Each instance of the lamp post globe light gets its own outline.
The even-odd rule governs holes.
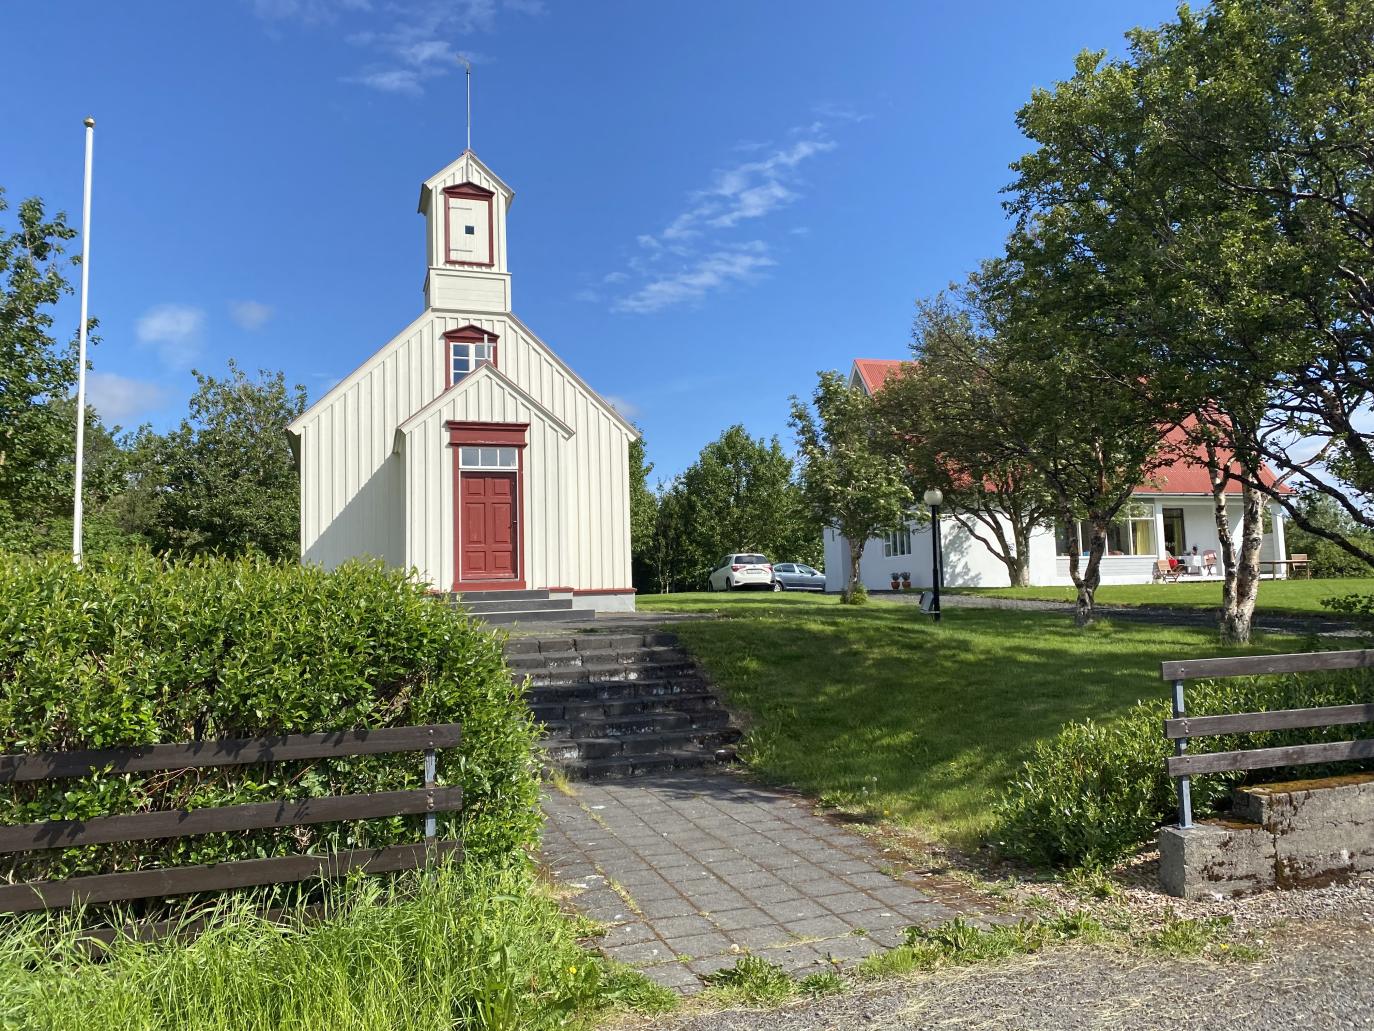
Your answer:
[[[933,593],[931,610],[935,622],[941,622],[940,600],[940,591],[942,580],[942,546],[939,519],[939,510],[943,500],[942,491],[938,488],[929,488],[924,493],[924,501],[931,510],[932,516],[932,585]]]

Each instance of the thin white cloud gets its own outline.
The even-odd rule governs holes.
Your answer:
[[[538,0],[252,0],[253,10],[275,35],[285,23],[314,28],[343,27],[343,39],[367,54],[362,67],[342,77],[344,81],[393,95],[422,96],[431,81],[459,72],[463,62],[481,63],[481,55],[454,46],[458,37],[494,32],[502,12],[530,16],[542,14],[545,6]]]
[[[802,165],[838,146],[829,135],[825,119],[789,131],[786,141],[769,146],[750,142],[733,149],[749,151],[751,159],[714,171],[708,185],[689,194],[689,204],[656,232],[637,235],[638,252],[627,261],[627,268],[603,275],[602,284],[626,283],[626,292],[612,302],[612,311],[631,313],[650,313],[681,303],[697,301],[716,290],[757,278],[763,270],[777,263],[764,242],[755,238],[744,243],[732,238],[737,230],[763,222],[803,197]]]
[[[168,390],[157,383],[94,370],[87,373],[87,400],[106,424],[127,424],[145,417],[164,406],[168,399]]]
[[[252,300],[231,301],[229,305],[231,319],[241,328],[250,331],[255,331],[262,328],[272,317],[274,313],[274,308],[264,303]]]
[[[653,278],[628,295],[619,299],[613,306],[614,311],[642,314],[654,312],[686,302],[696,301],[720,288],[754,279],[765,269],[777,263],[768,255],[766,245],[761,241],[752,241],[733,250],[701,257],[688,265]]]
[[[603,399],[610,403],[626,420],[632,420],[638,417],[641,411],[638,405],[618,395],[603,394]]]
[[[139,345],[154,349],[166,364],[177,369],[188,368],[200,353],[201,339],[205,322],[205,312],[198,307],[177,303],[165,303],[149,308],[135,323],[135,335]]]

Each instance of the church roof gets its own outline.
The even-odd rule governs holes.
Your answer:
[[[514,190],[502,180],[471,150],[464,150],[460,155],[422,183],[418,207],[420,213],[426,213],[429,200],[434,188],[453,176],[464,164],[470,168],[474,167],[503,194],[508,208],[514,199]]]

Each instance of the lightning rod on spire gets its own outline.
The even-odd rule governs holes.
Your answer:
[[[471,103],[471,61],[465,58],[460,58],[463,62],[466,72],[466,128],[467,132],[466,149],[470,151],[472,139],[471,136],[472,122]]]

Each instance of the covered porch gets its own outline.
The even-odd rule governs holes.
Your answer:
[[[1179,561],[1180,580],[1222,580],[1219,540],[1211,495],[1162,494],[1137,494],[1109,529],[1107,548],[1100,567],[1102,584],[1129,584],[1148,583],[1155,579],[1157,561],[1171,557]],[[1289,571],[1282,510],[1269,505],[1265,511],[1265,530],[1260,551],[1262,576],[1285,579]],[[1081,523],[1070,527],[1055,525],[1055,584],[1070,585],[1068,549],[1076,548],[1085,558],[1089,527]],[[1238,503],[1228,514],[1237,543],[1240,531]],[[1197,559],[1191,559],[1196,547]]]

